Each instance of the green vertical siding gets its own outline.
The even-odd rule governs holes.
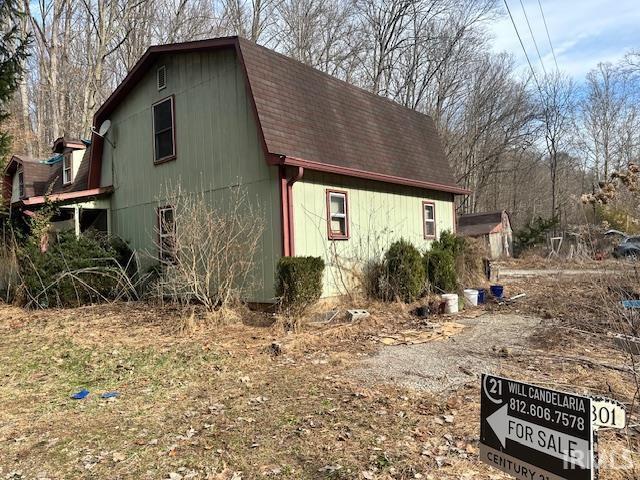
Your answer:
[[[105,141],[101,179],[102,185],[113,185],[112,206],[112,230],[141,252],[149,265],[156,254],[155,247],[156,206],[167,204],[163,194],[169,186],[179,183],[185,192],[206,191],[213,204],[218,203],[229,187],[240,183],[246,186],[252,200],[264,214],[266,229],[261,239],[259,264],[255,273],[259,285],[249,300],[267,301],[273,298],[274,269],[281,252],[281,235],[277,168],[266,165],[257,126],[246,90],[245,80],[233,50],[223,50],[210,52],[170,55],[160,58],[111,116],[112,126],[108,137],[115,145],[115,150]],[[160,165],[153,164],[152,104],[171,95],[175,95],[176,139],[177,159]],[[167,88],[157,91],[156,68],[161,65],[166,65]]]
[[[306,170],[303,179],[293,186],[295,255],[321,256],[327,265],[323,292],[325,296],[340,294],[352,286],[353,279],[349,273],[356,270],[368,259],[379,258],[391,242],[400,238],[408,239],[421,251],[428,249],[431,241],[423,238],[422,201],[434,201],[436,206],[436,234],[454,229],[453,195],[446,193],[320,173]],[[328,241],[326,189],[342,190],[348,192],[349,227],[350,239]]]

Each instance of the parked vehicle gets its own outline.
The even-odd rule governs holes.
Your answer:
[[[623,238],[619,244],[614,248],[613,253],[614,258],[627,258],[640,259],[640,236],[634,236],[632,237],[627,237]]]

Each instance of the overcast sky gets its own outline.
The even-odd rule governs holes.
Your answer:
[[[632,48],[640,49],[640,0],[540,0],[546,18],[550,36],[560,69],[573,76],[577,81],[581,81],[586,73],[600,62],[616,61]],[[507,51],[513,53],[521,65],[526,66],[526,60],[510,19],[505,10],[505,15],[493,23],[490,28],[495,38],[493,45],[496,51]],[[555,66],[547,38],[538,0],[522,0],[547,71]],[[526,48],[531,61],[537,69],[542,69],[519,0],[507,0],[508,4]]]

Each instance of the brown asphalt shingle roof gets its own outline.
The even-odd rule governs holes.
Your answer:
[[[344,82],[292,59],[240,38],[239,43],[267,148],[270,153],[364,171],[449,186],[457,185],[447,161],[433,120],[429,117]]]
[[[69,185],[64,186],[62,183],[62,176],[63,162],[59,161],[52,164],[48,164],[23,155],[14,155],[10,163],[5,170],[5,174],[13,175],[18,167],[18,165],[22,166],[24,183],[24,198],[28,198],[59,193],[83,191],[87,189],[88,174],[91,148],[89,146],[85,151],[79,167],[73,182]]]
[[[50,176],[52,171],[52,167],[37,160],[31,159],[30,157],[14,155],[14,158],[21,164],[23,169],[24,193],[25,197],[39,196],[46,193],[50,185]]]
[[[464,236],[472,236],[485,235],[490,233],[497,227],[502,224],[502,217],[503,211],[499,211],[495,212],[470,214],[463,214],[458,217],[458,233]]]

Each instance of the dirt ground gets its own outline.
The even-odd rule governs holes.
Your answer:
[[[531,338],[541,327],[542,319],[518,314],[502,314],[498,313],[460,319],[459,323],[465,326],[462,332],[443,341],[435,341],[417,345],[395,346],[382,349],[378,354],[366,361],[355,372],[356,377],[369,384],[392,382],[410,388],[421,389],[433,393],[439,393],[469,384],[474,384],[482,373],[499,371],[503,363],[511,362],[510,354],[525,349]]]
[[[479,372],[487,371],[567,391],[602,394],[629,403],[635,387],[624,368],[627,359],[601,336],[577,328],[569,311],[581,302],[559,294],[586,290],[575,278],[561,288],[557,283],[533,284],[530,278],[505,281],[508,296],[527,291],[527,297],[510,305],[495,305],[464,312],[453,319],[466,327],[452,336],[437,336],[420,344],[385,346],[380,338],[412,338],[452,318],[432,317],[427,321],[411,316],[409,306],[366,304],[372,316],[359,322],[305,327],[301,333],[285,333],[271,325],[269,316],[244,311],[241,323],[214,326],[199,316],[142,304],[122,304],[74,309],[29,312],[10,306],[0,306],[0,478],[203,479],[238,480],[260,478],[305,479],[499,479],[507,477],[478,461],[479,417]],[[632,462],[610,461],[603,465],[601,479],[638,479],[638,436],[608,430],[600,434],[600,450],[613,458],[631,458]],[[72,400],[69,395],[86,387],[91,393],[83,400]],[[101,399],[100,393],[118,391],[117,399]]]

